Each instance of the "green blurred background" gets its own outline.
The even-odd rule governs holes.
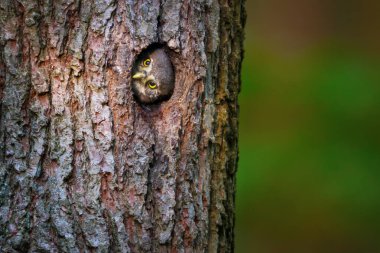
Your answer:
[[[246,26],[245,53],[242,74],[242,88],[240,96],[240,154],[237,181],[235,241],[236,252],[275,253],[380,253],[380,1],[320,0],[246,0],[246,8],[248,17]]]

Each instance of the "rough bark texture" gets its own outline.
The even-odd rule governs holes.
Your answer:
[[[0,252],[232,252],[233,246],[235,174],[237,166],[237,101],[242,50],[243,25],[245,17],[242,0],[26,0],[0,0],[0,115]],[[173,50],[171,56],[176,72],[176,88],[170,100],[155,106],[141,106],[133,98],[130,85],[132,64],[136,56],[151,43],[161,43]]]

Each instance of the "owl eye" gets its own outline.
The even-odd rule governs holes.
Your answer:
[[[156,83],[152,81],[148,81],[148,87],[151,89],[156,89],[157,88],[157,84]]]
[[[143,66],[146,67],[150,65],[151,63],[151,59],[149,58],[145,59],[143,62]]]

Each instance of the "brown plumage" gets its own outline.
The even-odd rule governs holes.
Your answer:
[[[163,48],[160,48],[148,51],[139,56],[133,68],[132,75],[132,90],[137,100],[142,103],[147,104],[157,103],[169,99],[173,92],[174,86],[174,73],[173,66],[169,57]]]

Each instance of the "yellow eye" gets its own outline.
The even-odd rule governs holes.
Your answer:
[[[149,58],[145,59],[143,62],[143,66],[146,67],[150,65],[151,63],[151,59]]]
[[[151,89],[156,89],[157,88],[157,84],[156,83],[152,81],[148,81],[148,87]]]

